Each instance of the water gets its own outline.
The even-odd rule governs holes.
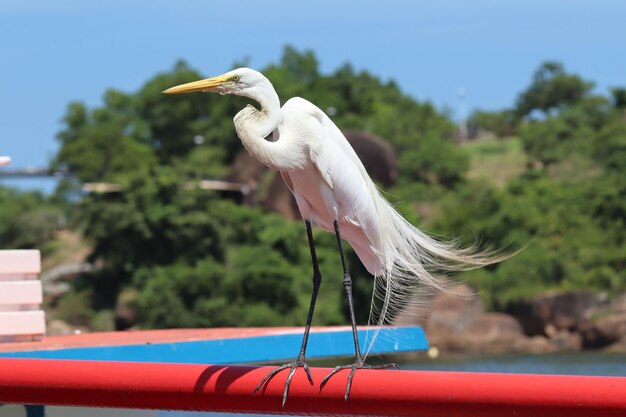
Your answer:
[[[474,358],[461,358],[430,360],[426,359],[408,362],[400,362],[401,369],[408,370],[428,370],[474,372],[550,374],[575,375],[620,376],[626,377],[626,354],[590,353],[582,353],[564,354],[560,353],[548,355],[520,355]],[[76,417],[80,416],[93,417],[221,417],[242,416],[239,414],[140,410],[97,409],[62,407],[46,407],[46,417]],[[13,406],[0,407],[0,417],[18,417],[25,416],[23,409]],[[329,362],[314,362],[314,366],[331,366],[337,361]]]
[[[626,354],[610,353],[576,353],[566,354],[561,353],[546,355],[526,355],[504,356],[481,358],[466,358],[431,361],[422,361],[402,364],[402,369],[474,372],[548,374],[575,375],[620,376],[626,376]]]

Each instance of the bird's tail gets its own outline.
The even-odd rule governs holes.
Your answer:
[[[460,240],[443,241],[433,238],[412,225],[398,213],[390,203],[376,190],[374,200],[380,221],[380,229],[378,255],[383,266],[382,271],[375,278],[370,314],[369,325],[376,326],[372,336],[365,341],[365,355],[367,356],[382,326],[386,324],[416,321],[414,317],[402,317],[416,310],[410,306],[418,303],[424,295],[432,291],[441,292],[446,291],[449,280],[445,278],[449,273],[472,269],[499,262],[513,255],[478,250],[475,244],[469,247],[462,247]]]

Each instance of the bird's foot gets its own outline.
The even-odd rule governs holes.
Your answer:
[[[291,381],[297,369],[301,366],[305,371],[309,381],[312,386],[314,384],[312,375],[310,369],[303,356],[299,356],[295,361],[285,364],[274,369],[267,374],[260,382],[255,389],[254,392],[255,393],[267,382],[280,372],[286,369],[291,369],[287,378],[285,382],[285,386],[283,396],[282,405],[284,408],[287,398]]]
[[[363,359],[357,357],[357,360],[352,364],[336,366],[322,381],[320,386],[320,390],[322,390],[327,382],[336,374],[340,371],[344,369],[351,369],[347,382],[344,398],[346,402],[349,398],[352,382],[354,375],[358,369],[381,369],[394,368],[399,369],[398,365],[394,363],[378,365],[371,365],[364,363]]]

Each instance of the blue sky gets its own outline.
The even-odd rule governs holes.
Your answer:
[[[278,59],[285,44],[312,49],[319,59],[322,71],[327,73],[348,60],[358,69],[366,69],[385,79],[395,79],[403,90],[419,100],[430,100],[440,108],[446,106],[455,110],[459,86],[468,89],[468,108],[498,109],[512,104],[518,92],[528,85],[533,70],[545,59],[561,60],[568,69],[596,82],[598,92],[606,93],[610,86],[626,85],[626,1],[533,0],[515,1],[381,1],[349,0],[288,1],[256,0],[207,1],[191,0],[165,1],[107,1],[61,0],[55,1],[3,0],[0,4],[0,126],[0,155],[12,155],[14,168],[46,164],[57,150],[55,135],[61,128],[60,120],[69,101],[78,100],[97,106],[104,91],[111,86],[131,93],[155,73],[170,69],[180,57],[208,76],[228,71],[234,61],[249,57],[251,67],[260,68]]]

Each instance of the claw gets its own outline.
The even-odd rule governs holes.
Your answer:
[[[296,367],[292,367],[292,368],[286,380],[282,402],[283,409],[286,402],[291,381],[297,369],[297,365]]]
[[[282,402],[282,407],[284,408],[287,399],[291,381],[298,367],[302,367],[305,371],[308,379],[311,385],[314,385],[312,374],[308,365],[303,358],[298,358],[298,359],[290,363],[285,364],[274,369],[264,376],[264,377],[255,388],[254,393],[255,393],[265,384],[270,380],[277,374],[282,371],[289,368],[291,369],[287,378],[285,382],[285,385]]]
[[[304,363],[303,367],[307,375],[309,381],[311,385],[314,385],[314,383],[313,379],[312,374],[308,365],[309,364]]]
[[[289,367],[292,364],[286,364],[276,368],[264,376],[264,377],[256,387],[254,391],[255,394],[264,384],[266,382],[272,378],[278,373],[283,370]]]
[[[344,399],[346,401],[348,401],[351,389],[353,378],[355,374],[357,369],[383,369],[392,368],[399,369],[399,366],[397,364],[393,363],[381,365],[370,365],[366,364],[361,360],[357,360],[354,364],[336,366],[322,381],[320,385],[320,392],[329,380],[333,376],[343,369],[351,369],[350,373],[348,377]]]
[[[320,390],[322,390],[330,378],[342,369],[346,368],[344,367],[346,366],[336,366],[322,381],[320,385]]]

